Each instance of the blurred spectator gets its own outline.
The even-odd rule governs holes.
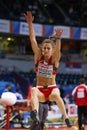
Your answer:
[[[79,82],[79,85],[75,87],[73,91],[72,92],[72,96],[74,97],[76,105],[78,106],[77,109],[78,118],[78,122],[79,130],[82,130],[83,129],[83,125],[87,124],[87,88],[86,83],[84,78],[81,78]]]
[[[69,94],[66,94],[64,98],[63,98],[66,110],[67,114],[68,112],[68,106],[70,102],[69,98]]]
[[[43,130],[44,129],[44,125],[47,117],[48,115],[49,105],[48,107],[48,102],[43,102],[45,103],[39,103],[39,111],[38,112],[40,121],[38,125],[36,125],[32,120],[30,130]]]
[[[70,102],[69,98],[69,94],[66,94],[63,98],[63,99],[65,106],[67,114],[68,114],[68,106]],[[65,125],[65,123],[64,118],[62,114],[62,118]]]
[[[17,87],[15,94],[17,98],[17,100],[22,100],[23,98],[22,94],[20,93],[18,88]]]
[[[2,92],[11,92],[11,85],[9,84],[7,84],[5,90]]]

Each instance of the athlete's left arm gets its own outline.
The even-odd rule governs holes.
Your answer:
[[[54,37],[55,41],[55,49],[53,55],[54,59],[56,59],[57,63],[60,59],[61,55],[61,37],[63,30],[57,29],[55,29],[55,34],[54,34],[50,37]]]
[[[58,39],[56,41],[55,53],[54,51],[55,58],[58,62],[59,61],[61,57],[61,41],[62,40]]]

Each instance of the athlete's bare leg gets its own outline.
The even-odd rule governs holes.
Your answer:
[[[63,101],[61,97],[60,96],[60,90],[59,92],[58,88],[54,88],[56,89],[53,89],[52,93],[50,94],[49,99],[51,101],[55,101],[61,112],[64,116],[65,120],[66,123],[69,128],[70,126],[71,128],[72,124],[70,121],[66,112],[65,106]]]
[[[45,95],[44,97],[43,93],[41,93],[35,86],[33,89],[32,87],[31,94],[31,100],[32,110],[37,110],[38,112],[39,102],[45,102]]]
[[[49,96],[49,101],[55,101],[61,112],[63,114],[68,127],[71,127],[71,125],[69,121],[68,116],[66,112],[65,106],[61,97],[60,98],[60,93],[58,89],[59,88],[57,88],[53,89],[53,90]],[[33,88],[31,92],[31,100],[32,110],[36,110],[38,113],[38,108],[39,102],[45,102],[45,98],[43,94],[43,93],[40,92],[37,88]],[[38,120],[37,118],[36,120]]]
[[[45,101],[45,98],[43,94],[35,87],[33,89],[32,87],[31,94],[31,102],[32,110],[30,115],[32,120],[37,124],[39,124],[38,111],[39,107],[39,103],[40,101],[43,102]]]
[[[58,88],[57,88],[53,89],[53,90],[50,96],[49,97],[50,102],[51,101],[55,101],[62,114],[63,114],[65,118],[68,118],[68,115],[67,115],[64,103],[61,97],[60,96],[60,90],[59,92]]]

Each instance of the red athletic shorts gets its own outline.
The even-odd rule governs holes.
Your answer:
[[[44,86],[39,87],[41,86],[37,86],[40,91],[44,94],[46,101],[49,100],[49,96],[51,93],[53,89],[58,88],[55,84],[54,87],[52,84],[50,87],[49,85],[46,89]]]

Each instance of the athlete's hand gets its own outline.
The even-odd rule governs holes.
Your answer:
[[[28,11],[24,14],[26,19],[27,23],[33,22],[34,21],[34,17],[31,12],[32,11]]]
[[[59,29],[55,29],[55,33],[50,36],[49,38],[61,38],[61,36],[63,32],[63,30]]]

